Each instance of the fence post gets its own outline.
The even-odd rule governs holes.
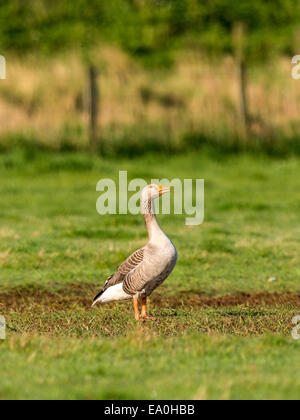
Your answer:
[[[249,111],[247,90],[248,80],[247,69],[247,65],[245,57],[245,49],[246,29],[246,25],[242,22],[238,22],[235,26],[233,30],[233,40],[235,52],[235,56],[237,61],[239,76],[240,105],[240,112],[243,129],[244,133],[247,138],[250,132],[250,125],[251,121]]]
[[[92,150],[95,150],[97,146],[98,132],[98,121],[99,103],[99,99],[98,80],[98,71],[94,65],[90,65],[88,70],[89,84],[89,134],[90,146]]]
[[[247,72],[247,68],[246,64],[244,60],[239,61],[240,83],[240,93],[241,99],[240,97],[241,105],[241,113],[243,126],[246,134],[248,135],[250,130],[250,119],[248,107],[247,84],[248,86]]]

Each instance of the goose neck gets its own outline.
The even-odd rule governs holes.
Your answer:
[[[149,239],[152,240],[160,233],[162,232],[157,221],[155,210],[155,206],[153,198],[148,200],[146,200],[142,203],[142,207],[145,223],[147,228]]]

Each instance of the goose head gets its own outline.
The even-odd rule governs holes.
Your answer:
[[[170,192],[170,188],[168,187],[160,186],[155,184],[151,184],[149,185],[148,185],[142,190],[141,197],[142,202],[151,201],[159,197],[164,194]]]

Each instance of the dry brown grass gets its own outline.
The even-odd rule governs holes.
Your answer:
[[[110,47],[103,47],[98,53],[98,66],[100,71],[99,84],[101,95],[101,111],[99,116],[102,132],[117,135],[127,127],[136,126],[148,126],[154,123],[175,138],[183,132],[191,130],[201,130],[213,135],[220,130],[226,130],[233,135],[240,131],[239,106],[239,93],[237,71],[235,64],[230,57],[213,63],[198,53],[186,52],[179,57],[173,70],[169,72],[155,71],[147,72],[121,52]],[[86,79],[85,68],[76,55],[71,55],[64,58],[48,60],[32,59],[25,61],[7,57],[7,80],[0,83],[0,136],[9,132],[32,131],[39,135],[41,141],[52,139],[66,126],[76,126],[83,127],[82,141],[86,141],[85,130],[87,118]],[[299,128],[298,117],[299,113],[300,83],[292,79],[290,60],[276,58],[272,64],[254,68],[250,70],[249,96],[254,132],[265,135],[272,129],[280,128],[290,134]]]

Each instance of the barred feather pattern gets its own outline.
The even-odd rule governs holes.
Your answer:
[[[149,195],[149,191],[145,189],[142,193],[142,209],[149,237],[149,241],[146,246],[140,249],[135,252],[121,264],[116,273],[109,277],[100,293],[95,297],[94,303],[109,288],[122,282],[122,289],[126,295],[138,298],[147,297],[169,276],[176,264],[177,260],[177,251],[171,240],[167,236],[161,229],[157,222],[153,198]]]
[[[100,292],[94,299],[94,301],[109,288],[124,281],[128,273],[135,269],[143,260],[144,252],[144,248],[141,248],[135,252],[123,262],[116,272],[116,273],[113,274],[107,279],[103,288]],[[131,294],[133,293],[128,293]]]
[[[164,282],[164,281],[171,273],[177,261],[177,253],[175,247],[166,248],[165,250],[158,251],[155,246],[148,245],[145,250],[144,255],[144,261],[133,270],[128,273],[123,284],[123,289],[126,293],[139,298],[150,296],[153,291]]]

